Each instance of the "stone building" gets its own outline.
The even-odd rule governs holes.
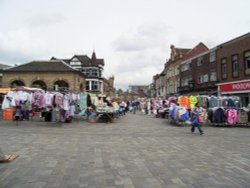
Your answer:
[[[62,59],[53,57],[49,60],[43,61],[34,61],[7,69],[3,71],[3,87],[8,87],[23,86],[41,88],[45,90],[52,91],[65,91],[67,90],[79,92],[84,91],[91,93],[98,94],[105,94],[109,96],[115,96],[114,79],[114,75],[108,79],[102,77],[102,73],[104,68],[104,59],[97,59],[94,51],[91,58],[86,55],[75,55],[71,58],[67,59]]]
[[[2,80],[3,74],[3,70],[7,68],[10,68],[11,66],[3,64],[0,64],[0,87],[3,87]]]
[[[103,94],[104,94],[111,97],[116,97],[115,94],[116,96],[116,91],[114,87],[114,76],[110,76],[112,77],[107,78],[109,79],[103,78],[102,82],[103,80]]]
[[[67,59],[63,59],[52,57],[51,60],[62,60],[75,69],[78,70],[86,75],[86,80],[85,89],[87,92],[96,93],[103,93],[104,86],[103,79],[102,75],[105,63],[104,64],[104,59],[98,59],[95,52],[93,52],[91,58],[90,58],[86,55],[75,55],[71,58]]]
[[[154,95],[155,94],[153,97],[156,98],[165,98],[166,94],[166,84],[165,79],[166,73],[165,75],[165,70],[164,70],[159,74],[157,74],[153,76],[153,83],[155,91]]]
[[[180,83],[179,70],[179,65],[181,62],[184,54],[185,54],[190,51],[190,49],[182,48],[177,48],[173,45],[171,45],[170,48],[171,50],[170,59],[166,62],[164,67],[166,87],[166,95],[165,97],[174,95],[178,93],[177,87],[178,88]]]
[[[47,91],[54,91],[52,90],[61,91],[77,91],[75,92],[85,91],[85,81],[86,77],[83,73],[73,68],[66,63],[62,60],[50,60],[48,61],[32,61],[32,62],[13,67],[3,70],[3,78],[2,82],[4,87],[9,87],[22,86],[39,88],[43,89]]]

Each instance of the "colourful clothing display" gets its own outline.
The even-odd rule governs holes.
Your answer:
[[[197,97],[195,96],[191,96],[189,97],[190,101],[190,107],[192,110],[195,106],[195,105],[198,101]]]

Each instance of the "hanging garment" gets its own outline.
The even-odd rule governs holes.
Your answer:
[[[246,111],[242,109],[239,109],[238,112],[238,123],[241,124],[247,124],[248,122],[248,115]]]
[[[81,110],[84,109],[88,108],[87,107],[87,94],[83,93],[80,93],[80,96],[78,102]]]
[[[230,97],[227,101],[227,106],[230,107],[236,107],[234,100],[231,98]]]
[[[221,108],[219,108],[215,110],[213,114],[213,122],[216,123],[224,123],[225,121],[225,117],[224,110]]]
[[[188,120],[189,120],[190,116],[189,115],[189,111],[185,108],[182,107],[178,109],[178,112],[179,118],[178,118],[180,122],[184,122]]]
[[[48,107],[52,106],[53,100],[54,95],[49,93],[45,93],[45,106]]]
[[[178,98],[178,102],[181,107],[185,107],[186,109],[190,109],[190,101],[189,97],[185,96],[181,96]]]
[[[179,107],[175,105],[173,106],[171,106],[169,110],[169,114],[171,119],[174,120],[178,119],[176,118],[177,114],[176,116],[177,112],[177,111]]]
[[[189,97],[190,101],[190,107],[192,110],[195,106],[195,105],[198,101],[197,97],[195,96],[191,96]]]
[[[55,96],[55,102],[54,100],[55,104],[55,105],[59,106],[57,107],[63,108],[63,94],[59,93],[56,93]]]
[[[32,107],[35,108],[44,108],[45,106],[45,101],[44,94],[40,92],[34,92],[32,96]]]
[[[209,108],[217,107],[218,103],[216,97],[213,97],[213,96],[208,100]]]
[[[6,95],[5,94],[4,98],[1,108],[4,109],[11,108],[11,99]]]
[[[236,109],[230,109],[226,110],[227,123],[231,125],[235,125],[236,124],[238,120],[238,116],[237,111]]]
[[[71,110],[70,109],[70,98],[68,94],[65,94],[63,98],[63,109],[67,111]]]

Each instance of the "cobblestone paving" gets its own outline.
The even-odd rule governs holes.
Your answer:
[[[10,163],[0,163],[0,188],[76,188],[80,187],[97,188],[173,188],[186,187],[190,188],[215,187],[222,188],[250,187],[250,128],[226,128],[204,127],[205,134],[201,136],[197,133],[190,133],[190,127],[178,127],[169,125],[166,120],[140,114],[128,114],[118,119],[117,123],[109,124],[99,123],[93,124],[83,121],[61,125],[44,122],[20,122],[18,127],[11,121],[0,121],[0,147],[4,153],[12,152],[20,156]]]

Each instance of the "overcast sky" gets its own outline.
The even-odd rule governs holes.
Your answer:
[[[115,75],[115,88],[127,89],[128,85],[147,85],[151,83],[153,75],[160,73],[163,69],[164,64],[169,57],[171,44],[181,48],[192,48],[201,41],[210,48],[244,34],[250,32],[250,15],[249,10],[250,4],[250,0],[130,0],[0,0],[0,63],[13,65],[25,63],[35,60],[45,60],[49,59],[53,56],[60,58],[70,58],[75,54],[84,54],[90,57],[94,49],[97,57],[105,59],[104,77]]]

